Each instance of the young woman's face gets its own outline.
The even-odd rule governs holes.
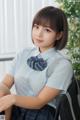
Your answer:
[[[34,24],[32,31],[32,39],[35,45],[40,48],[40,51],[44,51],[48,49],[53,47],[57,38],[57,33],[51,29],[51,28],[47,26],[45,27],[40,25]]]

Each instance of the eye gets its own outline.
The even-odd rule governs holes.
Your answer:
[[[39,25],[35,24],[34,25],[33,27],[37,29],[39,28]]]
[[[48,29],[45,29],[46,32],[52,32]]]
[[[46,32],[50,32],[53,31],[49,28],[44,28]]]

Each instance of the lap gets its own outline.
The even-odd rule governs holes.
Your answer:
[[[26,109],[15,106],[13,107],[12,114],[12,120],[53,120],[54,118],[55,113],[55,109],[54,108],[49,106],[50,105],[47,105],[42,108],[40,109]]]

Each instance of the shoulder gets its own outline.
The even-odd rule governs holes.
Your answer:
[[[13,60],[13,63],[15,61],[19,61],[24,59],[28,57],[28,55],[29,55],[36,49],[33,47],[29,47],[24,49],[23,49],[17,52]]]
[[[22,50],[17,53],[18,56],[26,56],[24,55],[28,56],[26,55],[33,53],[31,52],[35,51],[36,48],[34,47],[28,47]]]
[[[37,48],[33,47],[28,47],[24,49],[19,52],[20,54],[24,53],[23,54],[29,53],[35,50]]]
[[[68,71],[73,72],[72,64],[71,61],[60,53],[58,52],[57,51],[55,56],[53,57],[56,57],[52,59],[49,65],[47,70],[48,70],[49,73],[58,72],[63,71],[64,72]]]
[[[59,60],[59,65],[68,67],[72,67],[72,64],[70,59],[66,56],[59,52],[57,52],[56,62],[58,58]]]
[[[61,57],[60,58],[60,59],[57,65],[56,66],[55,70],[53,71],[56,73],[58,74],[56,75],[60,74],[61,74],[61,75],[66,77],[67,75],[67,79],[70,75],[70,79],[71,78],[73,74],[73,70],[71,61],[67,58],[63,56]]]

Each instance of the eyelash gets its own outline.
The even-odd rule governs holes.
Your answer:
[[[40,27],[36,24],[34,24],[34,27],[38,28]]]
[[[51,30],[49,30],[49,29],[44,27],[44,30],[48,32],[51,32]],[[38,30],[39,26],[40,25],[35,24],[34,23],[34,28],[35,26]]]
[[[48,32],[52,32],[48,29],[44,29]]]

